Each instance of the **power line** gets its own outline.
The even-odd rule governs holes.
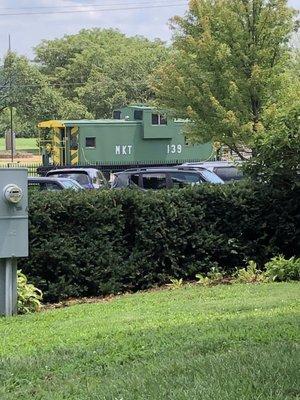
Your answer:
[[[74,9],[78,8],[97,7],[99,7],[121,5],[125,6],[126,5],[135,5],[135,4],[139,5],[143,5],[147,3],[153,4],[153,1],[155,2],[159,2],[160,4],[160,0],[146,0],[137,2],[133,1],[133,2],[129,0],[129,2],[125,1],[124,1],[120,3],[113,4],[108,0],[104,0],[110,4],[101,4],[93,3],[77,5],[76,4],[72,5],[68,5],[62,6],[64,5],[50,6],[39,6],[17,7],[0,7],[0,11],[3,10],[16,10],[14,11],[25,10],[46,9],[63,9],[70,8]]]
[[[185,0],[184,3],[163,4],[159,5],[145,5],[129,7],[111,8],[92,9],[86,10],[76,10],[60,11],[46,12],[48,11],[33,12],[11,13],[0,13],[0,16],[18,16],[41,15],[51,15],[60,14],[83,13],[97,12],[112,11],[124,11],[133,10],[146,9],[163,8],[172,7],[187,6],[188,4]]]

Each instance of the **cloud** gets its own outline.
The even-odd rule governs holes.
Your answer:
[[[29,56],[33,55],[32,48],[38,44],[42,39],[52,39],[57,37],[61,37],[65,34],[70,34],[77,33],[80,29],[96,27],[101,28],[116,28],[128,35],[142,35],[152,39],[159,37],[163,40],[169,41],[171,34],[168,27],[168,21],[174,14],[183,14],[186,8],[182,7],[158,8],[134,10],[130,9],[117,11],[92,12],[65,14],[14,16],[0,17],[0,58],[6,53],[8,44],[8,34],[11,34],[13,49],[19,53]],[[110,4],[122,4],[121,0],[82,1],[68,0],[0,0],[0,8],[13,8],[19,12],[37,12],[38,10],[30,9],[27,7],[47,7],[43,11],[54,11],[53,7],[57,6],[59,7],[76,6],[76,10],[87,10],[86,5],[94,3],[104,5],[112,8]],[[144,3],[149,4],[149,0],[126,0],[126,4],[130,2],[133,5]],[[5,10],[5,13],[14,12],[14,10]],[[172,4],[176,0],[170,0]],[[27,8],[21,10],[22,6]],[[122,6],[115,6],[116,9]],[[60,8],[61,11],[67,8]]]
[[[16,16],[0,16],[0,59],[6,53],[8,45],[8,35],[11,34],[13,49],[19,53],[32,57],[33,55],[33,47],[40,43],[44,39],[53,39],[57,37],[61,37],[66,34],[73,34],[84,28],[116,28],[128,35],[142,35],[152,39],[159,37],[163,40],[168,41],[171,37],[171,33],[168,26],[168,22],[171,17],[177,14],[183,15],[187,7],[180,6],[176,7],[143,9],[137,10],[129,9],[129,5],[127,10],[98,12],[91,11],[82,13],[38,15]],[[90,0],[85,1],[79,0],[0,0],[0,13],[16,12],[37,12],[37,9],[32,9],[32,7],[45,7],[44,11],[52,12],[56,10],[52,7],[60,7],[60,11],[65,10],[71,6],[76,7],[76,10],[86,10],[89,4],[100,4],[108,7],[113,8],[112,4],[120,4],[114,8],[121,8],[125,0]],[[151,0],[127,0],[125,2],[134,5],[144,3],[148,5]],[[299,0],[289,0],[290,5],[299,8]],[[184,0],[163,0],[172,3],[177,3]],[[162,4],[162,0],[152,0],[154,4]],[[2,10],[5,8],[10,8],[10,10]]]

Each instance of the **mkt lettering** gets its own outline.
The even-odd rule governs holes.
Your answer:
[[[131,155],[132,153],[132,145],[116,145],[115,148],[115,154],[118,155]]]

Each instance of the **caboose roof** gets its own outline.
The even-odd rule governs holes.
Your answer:
[[[70,126],[84,124],[115,124],[113,125],[128,124],[133,125],[137,124],[141,124],[141,121],[129,121],[124,119],[120,120],[110,119],[103,119],[87,120],[83,119],[85,120],[66,120],[62,121],[65,126]]]
[[[120,108],[123,109],[130,108],[134,109],[149,110],[154,110],[153,107],[148,106],[139,104],[136,105],[132,104],[131,105],[123,107]]]
[[[143,122],[141,121],[131,121],[125,120],[103,119],[99,119],[91,120],[84,119],[80,120],[51,120],[40,122],[38,125],[39,128],[57,128],[72,127],[76,125],[89,125],[87,124],[96,125],[100,124],[105,125],[139,125]]]

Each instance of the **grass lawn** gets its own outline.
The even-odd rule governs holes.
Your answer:
[[[37,144],[37,138],[17,138],[16,141],[16,149],[19,150],[25,150],[38,149]],[[1,151],[5,150],[5,140],[4,138],[0,138],[0,151],[3,150]]]
[[[299,353],[297,349],[299,329],[299,284],[294,283],[222,286],[207,288],[196,286],[123,296],[106,302],[73,306],[32,315],[0,320],[0,400],[32,399],[71,400],[192,400],[277,400],[300,399],[299,380]]]

